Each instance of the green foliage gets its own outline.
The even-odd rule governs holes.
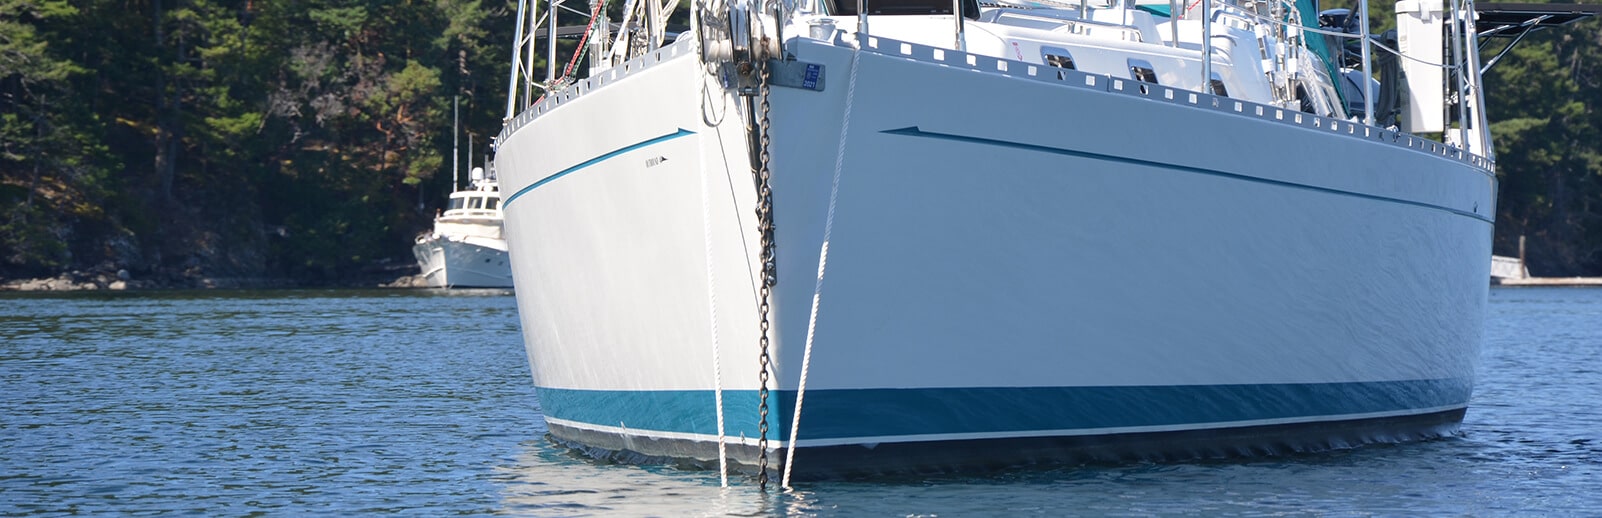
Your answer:
[[[407,260],[413,235],[427,226],[438,200],[419,197],[446,191],[451,96],[463,96],[464,130],[486,135],[499,127],[498,103],[474,101],[505,98],[502,68],[513,22],[505,2],[338,0],[268,2],[245,0],[0,0],[0,204],[0,278],[111,264],[143,275],[308,276],[334,280],[381,258]]]
[[[27,271],[43,273],[49,269],[56,269],[67,265],[71,257],[61,236],[52,231],[60,226],[50,224],[55,217],[40,204],[6,203],[7,209],[0,216],[0,254],[0,260],[13,264],[31,266]],[[15,191],[0,195],[13,201],[17,198]]]
[[[93,117],[76,104],[71,79],[86,72],[86,68],[62,56],[63,50],[48,28],[78,14],[79,10],[63,0],[0,0],[0,274],[9,271],[39,273],[62,267],[71,260],[70,248],[64,243],[73,222],[104,218],[99,202],[107,194],[104,148],[93,135]]]
[[[321,29],[337,34],[347,39],[359,32],[368,19],[368,13],[365,6],[350,6],[316,8],[308,9],[307,17]]]
[[[1495,245],[1499,254],[1516,255],[1519,236],[1528,237],[1528,256],[1532,273],[1539,275],[1596,275],[1602,272],[1602,28],[1602,20],[1588,20],[1569,27],[1544,31],[1530,36],[1487,73],[1485,79],[1497,155],[1497,172],[1500,186]],[[1492,44],[1485,54],[1500,51],[1500,41]]]

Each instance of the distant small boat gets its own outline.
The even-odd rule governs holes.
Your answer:
[[[447,210],[435,218],[433,230],[418,236],[413,251],[428,286],[446,288],[509,288],[513,286],[506,244],[502,234],[501,194],[493,174],[486,174],[483,168],[472,168],[470,188],[452,192]]]

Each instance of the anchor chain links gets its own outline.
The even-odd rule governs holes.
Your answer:
[[[769,336],[770,324],[769,317],[772,288],[777,282],[772,193],[770,182],[769,88],[771,73],[768,63],[767,45],[763,44],[756,60],[759,77],[759,142],[758,167],[754,172],[756,177],[758,200],[757,214],[759,223],[762,269],[759,310],[760,315],[759,396],[759,465],[758,478],[760,491],[765,491],[768,484],[768,441],[769,391],[768,386],[771,362]]]

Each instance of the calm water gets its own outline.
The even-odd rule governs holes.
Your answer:
[[[762,495],[747,478],[720,489],[715,473],[596,464],[547,442],[521,344],[513,298],[501,292],[347,291],[207,292],[77,296],[0,295],[0,515],[81,513],[338,514],[386,512],[555,516],[844,515],[892,516],[1233,514],[1400,515],[1602,515],[1602,289],[1493,289],[1479,384],[1461,438],[1245,461],[1074,467],[995,476],[866,483],[833,482],[801,485],[793,493]]]

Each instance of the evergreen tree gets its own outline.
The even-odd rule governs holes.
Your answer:
[[[81,227],[104,220],[103,201],[107,197],[106,170],[109,159],[97,133],[94,115],[84,110],[72,79],[85,73],[85,69],[62,55],[65,50],[47,29],[77,15],[77,9],[64,0],[0,0],[0,272],[44,275],[73,265],[74,256],[68,244]]]
[[[1555,276],[1596,275],[1602,272],[1602,132],[1602,20],[1591,20],[1563,28],[1544,31],[1529,37],[1485,75],[1489,109],[1497,154],[1497,174],[1500,185],[1495,247],[1500,255],[1516,255],[1519,235],[1529,237],[1528,262],[1533,274]]]

